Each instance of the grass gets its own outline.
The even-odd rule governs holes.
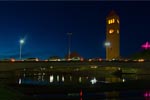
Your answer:
[[[2,84],[0,84],[0,100],[22,100],[23,96],[24,98],[23,94],[22,94],[18,92],[17,91],[5,86]]]

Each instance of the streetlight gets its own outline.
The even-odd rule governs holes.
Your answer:
[[[110,42],[106,41],[108,42],[104,42],[106,43],[104,44],[106,47],[110,47],[111,43],[110,45]]]
[[[70,60],[70,59],[71,49],[70,51],[71,47],[71,37],[72,33],[67,33],[68,37],[69,35],[68,44],[68,60]]]
[[[19,41],[20,45],[20,61],[22,59],[21,55],[22,51],[21,53],[22,47],[22,46],[24,43],[24,39],[22,39]]]
[[[111,48],[111,43],[108,41],[106,41],[104,45],[105,45],[106,49],[106,60],[108,60],[109,48]]]

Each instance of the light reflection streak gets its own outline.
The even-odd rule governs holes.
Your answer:
[[[40,74],[42,73],[38,73],[38,76],[42,75]]]
[[[34,77],[35,76],[38,74],[34,73]]]
[[[146,91],[144,94],[144,97],[147,97],[145,98],[149,97],[150,99],[150,91]]]
[[[123,78],[122,81],[123,82],[127,81]]]
[[[26,77],[26,74],[24,72],[23,77]]]
[[[43,77],[45,74],[46,73],[43,73]]]
[[[65,78],[64,80],[64,76],[62,76],[62,82],[64,82]]]
[[[21,78],[20,77],[19,80],[19,86],[22,82]]]
[[[43,81],[44,81],[44,77],[43,74],[41,78],[42,80]]]
[[[59,75],[57,75],[57,82],[59,82]]]
[[[82,78],[80,76],[79,78],[79,83],[83,82],[82,81]]]
[[[93,79],[92,78],[90,82],[93,84],[97,83],[97,81],[95,77]]]
[[[70,76],[70,81],[72,81],[72,76]]]
[[[42,80],[41,79],[41,76],[39,74],[38,76],[38,81]]]
[[[27,78],[25,77],[29,78],[28,77],[34,80],[45,82],[48,81],[48,83],[53,83],[55,79],[57,83],[58,82],[67,82],[65,83],[70,82],[83,83],[87,84],[85,83],[90,82],[92,84],[96,84],[97,82],[102,83],[107,83],[122,82],[126,82],[126,79],[124,78],[108,77],[106,77],[101,80],[102,79],[98,80],[97,77],[94,77],[92,78],[88,76],[81,76],[67,75],[55,74],[57,75],[49,74],[51,75],[47,77],[48,74],[44,72],[39,72],[37,73],[33,73],[31,74],[29,73],[30,76],[29,77],[27,73],[23,73],[23,77],[21,78]],[[18,77],[18,80],[20,80],[19,83],[20,85],[21,81]],[[33,74],[33,78],[32,76]]]
[[[49,80],[51,84],[54,80],[54,76],[52,75],[50,75],[50,80]]]

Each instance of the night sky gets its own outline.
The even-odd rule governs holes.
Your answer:
[[[106,32],[106,17],[111,10],[115,10],[120,17],[120,24],[121,56],[126,57],[141,50],[141,45],[145,43],[150,40],[150,2],[116,2],[88,1],[78,2],[80,1],[55,1],[57,2],[51,1],[47,1],[43,2],[37,1],[22,2],[24,1],[2,2],[1,0],[0,5],[0,59],[7,58],[12,58],[19,59],[19,41],[21,38],[25,38],[25,42],[22,48],[22,57],[25,58],[33,57],[37,57],[41,59],[46,59],[51,56],[55,56],[64,57],[68,52],[68,37],[67,33],[70,32],[72,33],[71,40],[71,52],[77,52],[85,58],[93,58],[98,57],[105,58],[105,47],[104,45]]]

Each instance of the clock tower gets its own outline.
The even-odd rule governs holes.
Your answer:
[[[105,42],[106,46],[106,59],[109,60],[115,59],[119,59],[120,55],[120,21],[119,17],[116,13],[116,12],[112,10],[108,15],[106,19],[106,44]]]

